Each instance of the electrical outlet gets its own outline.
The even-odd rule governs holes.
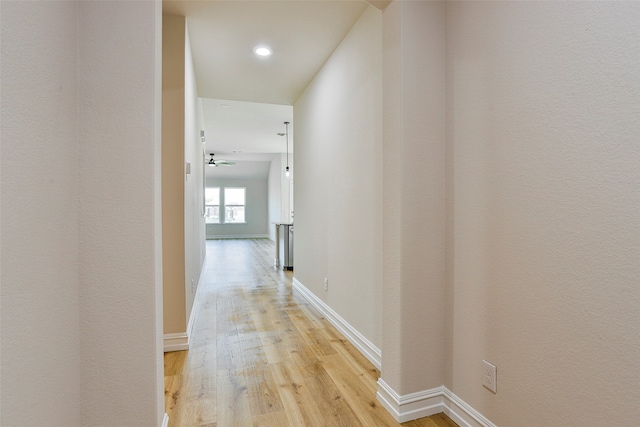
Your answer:
[[[328,291],[328,278],[325,277],[324,280],[324,290],[327,291]]]
[[[484,387],[490,390],[494,393],[497,393],[497,367],[491,363],[483,359],[482,383]]]

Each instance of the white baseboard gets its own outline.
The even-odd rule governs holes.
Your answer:
[[[406,422],[443,412],[461,427],[498,427],[444,386],[402,396],[396,393],[381,377],[378,383],[377,399],[394,418],[400,423]],[[332,309],[294,277],[292,287],[297,291],[312,305],[356,347],[377,369],[381,369],[381,351],[376,347]]]
[[[400,424],[406,422],[443,412],[461,427],[498,427],[444,386],[432,389],[401,396],[394,391],[384,380],[378,379],[378,386],[377,399]]]
[[[497,427],[497,426],[445,387],[443,387],[444,394],[443,411],[446,414],[461,427]]]
[[[185,332],[164,334],[163,341],[163,349],[165,353],[167,352],[189,350],[190,339],[197,314],[199,311],[199,303],[200,285],[206,271],[206,255],[202,265],[195,294],[193,303]]]
[[[381,351],[324,302],[320,299],[301,283],[298,279],[294,277],[292,287],[297,291],[312,305],[335,327],[379,370],[381,369]]]
[[[165,413],[163,418],[162,427],[168,427],[169,423],[169,417],[167,413]]]
[[[443,386],[436,388],[401,396],[398,394],[380,378],[378,381],[378,386],[377,399],[399,423],[410,421],[443,412]]]
[[[200,298],[199,298],[202,280],[206,272],[207,259],[206,258],[206,252],[201,266],[193,302],[188,322],[186,332],[189,339],[191,337],[194,323],[195,323],[196,317],[199,311],[200,302]]]
[[[180,351],[189,349],[189,336],[185,331],[180,333],[176,333],[164,334],[164,340],[163,338],[164,348],[164,352]]]
[[[207,240],[228,239],[241,239],[248,238],[246,239],[252,238],[250,239],[257,238],[269,238],[269,234],[241,234],[239,235],[207,235],[206,238]]]

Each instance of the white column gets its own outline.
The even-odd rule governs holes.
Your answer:
[[[445,118],[445,2],[394,1],[383,13],[383,128],[384,171],[383,196],[384,203],[383,218],[384,257],[383,270],[382,372],[378,397],[396,417],[404,421],[430,414],[422,413],[406,418],[400,401],[403,396],[437,389],[443,384],[445,363]]]
[[[162,303],[160,205],[160,131],[161,1],[113,2],[80,2],[79,6],[78,88],[79,206],[80,349],[81,353],[81,425],[160,426],[163,418]]]

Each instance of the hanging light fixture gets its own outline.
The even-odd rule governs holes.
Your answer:
[[[284,122],[286,129],[285,128],[286,142],[286,165],[285,174],[287,178],[290,176],[289,161],[288,163],[289,158],[288,145],[289,147],[288,140],[288,125],[291,123],[286,121]]]

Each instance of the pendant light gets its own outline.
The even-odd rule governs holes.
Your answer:
[[[284,123],[286,128],[285,132],[286,138],[286,163],[285,176],[288,178],[290,175],[290,171],[289,164],[288,159],[289,161],[288,142],[288,125],[291,123],[286,121]]]

